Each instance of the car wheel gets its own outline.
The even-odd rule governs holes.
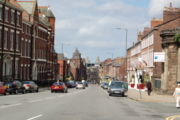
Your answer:
[[[122,96],[123,98],[125,95],[123,91]]]
[[[55,91],[51,90],[51,94],[52,93]]]
[[[22,91],[22,94],[25,94],[26,92],[26,90],[24,88]]]
[[[18,94],[18,90],[16,89],[14,92],[14,94]]]
[[[39,90],[38,87],[36,91],[38,94]]]
[[[5,90],[4,94],[6,97],[7,94]]]
[[[109,96],[113,96],[110,94],[109,92]]]

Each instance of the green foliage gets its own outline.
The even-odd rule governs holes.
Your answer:
[[[174,39],[176,42],[180,42],[180,34],[178,32],[174,37]]]

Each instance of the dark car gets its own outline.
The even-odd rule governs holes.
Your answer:
[[[127,83],[119,81],[115,81],[109,85],[108,90],[109,96],[114,95],[119,95],[124,96],[125,94],[126,91],[127,93],[126,84]]]
[[[23,81],[23,87],[24,87],[26,92],[39,92],[39,88],[37,84],[33,81]]]
[[[56,82],[52,84],[50,88],[51,88],[51,92],[53,93],[54,92],[59,92],[57,91],[67,93],[68,91],[67,86],[62,82]]]
[[[76,85],[75,81],[71,80],[66,82],[66,86],[69,88],[73,88],[77,86]]]
[[[6,81],[5,86],[7,89],[6,91],[10,94],[15,94],[22,93],[22,94],[26,93],[25,88],[21,82],[19,81],[15,81],[11,82],[7,82]]]

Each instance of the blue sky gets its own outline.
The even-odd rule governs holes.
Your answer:
[[[55,48],[58,53],[62,52],[61,46],[64,44],[64,52],[67,57],[71,58],[74,50],[78,48],[84,58],[88,57],[93,63],[98,55],[102,61],[107,58],[123,56],[125,55],[125,30],[119,30],[113,29],[119,27],[128,29],[128,47],[132,45],[136,41],[137,37],[137,33],[143,29],[144,27],[149,26],[150,20],[155,17],[160,18],[162,17],[162,11],[164,6],[168,6],[169,2],[173,2],[173,6],[180,7],[180,0],[38,0],[39,5],[49,5],[56,17],[56,29]]]

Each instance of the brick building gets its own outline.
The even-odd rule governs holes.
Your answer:
[[[101,63],[101,65],[99,69],[99,75],[101,79],[107,78],[116,79],[123,81],[125,81],[125,77],[126,73],[125,68],[125,58],[114,58],[116,59],[111,60],[113,59],[107,59]]]
[[[0,60],[1,58],[0,65],[0,79],[4,81],[5,80],[19,79],[20,75],[19,73],[20,69],[21,50],[20,48],[21,46],[21,41],[22,23],[22,10],[17,4],[13,3],[15,1],[1,0],[0,1]]]
[[[78,49],[76,49],[73,54],[72,60],[71,58],[70,61],[70,67],[73,79],[78,81],[82,80],[86,80],[87,79],[86,68],[86,64],[85,59],[82,59],[81,56],[80,51],[79,53]]]
[[[160,37],[160,33],[162,30],[173,29],[179,27],[180,27],[180,18],[179,20],[180,14],[180,9],[178,8],[173,8],[171,4],[170,7],[165,7],[163,13],[163,19],[154,19],[151,21],[151,25],[150,28],[145,28],[143,32],[141,32],[138,36],[138,42],[128,49],[128,81],[130,82],[134,82],[137,84],[142,82],[144,81],[139,81],[140,76],[147,75],[150,77],[148,79],[152,81],[154,87],[158,89],[161,89],[161,84],[163,79],[161,78],[162,74],[162,67],[163,63],[155,63],[154,60],[154,52],[162,52],[162,38]],[[135,81],[132,81],[132,77],[133,79],[135,76]]]
[[[1,62],[1,66],[5,66],[0,70],[1,76],[0,74],[2,80],[12,79],[23,80],[36,80],[40,81],[49,80],[54,80],[56,77],[57,55],[54,49],[55,17],[49,7],[45,6],[39,7],[36,0],[31,1],[11,0],[0,0],[0,13],[1,17],[0,19],[1,24],[0,28],[1,32],[1,49]],[[7,23],[7,28],[6,26]]]

